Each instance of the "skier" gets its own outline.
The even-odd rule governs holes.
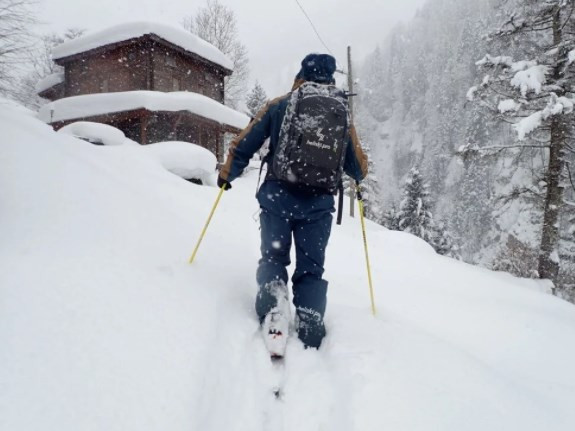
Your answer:
[[[335,87],[334,73],[336,69],[335,58],[326,54],[309,54],[302,62],[291,92],[268,102],[247,127],[232,142],[225,162],[218,177],[218,186],[227,190],[231,188],[231,182],[241,174],[251,158],[270,137],[270,151],[261,163],[268,165],[267,174],[256,195],[260,205],[261,255],[256,276],[259,289],[256,299],[256,311],[260,321],[266,345],[273,357],[282,357],[286,346],[290,316],[287,285],[292,237],[295,243],[296,265],[292,279],[293,301],[296,312],[294,323],[298,336],[306,348],[319,348],[326,332],[323,319],[326,308],[327,281],[323,279],[325,255],[335,209],[334,196],[341,187],[342,170],[358,182],[367,175],[367,159],[361,148],[356,132],[349,119],[346,94]]]

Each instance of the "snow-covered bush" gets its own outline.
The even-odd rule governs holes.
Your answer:
[[[111,145],[109,146],[121,145],[127,143],[135,144],[135,142],[128,139],[122,131],[112,126],[100,123],[82,121],[78,121],[65,126],[58,130],[59,133],[71,135],[97,145]]]
[[[203,147],[189,142],[173,141],[168,141],[142,146],[143,150],[160,162],[165,169],[187,180],[195,180],[204,184],[213,185],[214,181],[213,178],[216,171],[217,161],[215,155],[211,152]]]

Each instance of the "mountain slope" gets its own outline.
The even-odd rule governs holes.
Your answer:
[[[26,113],[0,105],[0,184],[0,388],[0,430],[262,430],[266,429],[331,430],[571,430],[575,421],[571,401],[575,394],[574,360],[575,307],[547,294],[541,285],[443,258],[417,238],[367,223],[379,316],[371,317],[359,221],[345,218],[343,227],[334,226],[325,275],[330,281],[327,318],[328,336],[320,351],[304,351],[297,340],[290,341],[284,375],[271,368],[259,336],[253,305],[259,244],[255,190],[258,173],[254,170],[235,182],[233,190],[225,193],[193,266],[186,263],[218,190],[190,184],[166,171],[137,146],[99,147],[56,133]],[[270,393],[278,378],[283,381],[284,397],[279,403]]]

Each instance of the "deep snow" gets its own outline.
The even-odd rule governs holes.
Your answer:
[[[378,316],[371,316],[359,220],[346,218],[342,227],[334,226],[327,258],[327,278],[330,282],[327,319],[328,335],[320,351],[304,351],[297,340],[290,340],[284,374],[272,368],[260,339],[253,306],[259,239],[255,193],[257,174],[255,170],[234,182],[234,189],[225,193],[193,266],[186,263],[217,194],[216,188],[193,185],[169,172],[138,146],[98,146],[55,132],[24,111],[0,105],[0,389],[0,430],[139,430],[312,430],[571,431],[575,425],[575,343],[575,307],[544,292],[540,283],[482,269],[436,255],[428,245],[415,237],[367,223]],[[276,402],[270,391],[278,378],[283,381],[283,400]]]

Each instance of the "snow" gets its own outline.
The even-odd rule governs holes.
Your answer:
[[[138,146],[95,146],[59,132],[18,110],[0,105],[1,214],[0,233],[0,430],[225,430],[305,430],[514,431],[572,431],[575,418],[572,402],[575,396],[575,306],[540,291],[540,283],[478,268],[440,256],[420,239],[402,232],[392,232],[366,221],[378,316],[371,316],[359,219],[345,218],[343,226],[334,226],[327,257],[326,277],[330,280],[326,339],[320,351],[305,351],[295,337],[289,339],[284,370],[275,370],[266,355],[253,308],[256,264],[259,257],[258,205],[253,196],[258,174],[253,170],[234,182],[234,188],[224,194],[193,265],[186,263],[218,193],[216,188],[195,185],[175,177]],[[283,400],[276,401],[270,391],[279,379],[283,384]]]
[[[67,41],[53,49],[53,58],[56,60],[104,46],[140,37],[149,34],[153,34],[187,51],[198,55],[229,70],[233,70],[233,63],[216,47],[184,29],[165,23],[140,21],[126,23],[88,33],[78,38]]]
[[[477,86],[473,86],[471,87],[470,87],[466,95],[466,99],[469,101],[473,101],[475,97],[476,91],[477,93],[478,88]]]
[[[552,116],[564,114],[570,114],[574,108],[574,101],[565,97],[557,97],[556,93],[551,93],[551,96],[547,106],[542,110],[536,112],[523,119],[513,126],[518,134],[519,140],[524,140],[526,136],[527,136],[541,126],[543,122]]]
[[[533,91],[537,94],[539,94],[549,72],[549,68],[544,65],[538,65],[536,61],[528,60],[523,60],[514,62],[512,58],[507,56],[492,57],[488,53],[484,58],[476,62],[476,66],[502,66],[507,67],[516,72],[511,81],[511,85],[520,89],[524,98],[529,91]],[[483,79],[483,85],[488,84],[489,78],[487,77]]]
[[[39,118],[46,122],[54,122],[84,118],[110,113],[128,111],[143,108],[153,111],[187,111],[222,124],[226,124],[242,130],[249,122],[249,117],[222,104],[206,96],[190,92],[171,92],[167,93],[152,91],[130,91],[128,92],[119,92],[81,95],[60,99],[42,106],[39,112]]]
[[[520,104],[516,102],[512,99],[506,99],[508,100],[503,100],[499,102],[498,107],[498,111],[501,113],[505,113],[511,111],[517,111],[521,106]]]
[[[46,76],[37,83],[35,89],[38,94],[58,84],[63,83],[65,78],[63,72],[58,72]]]
[[[531,60],[519,60],[521,61],[513,62],[511,66],[512,71],[518,72],[519,71],[524,71],[530,68],[537,66],[537,61]]]
[[[568,54],[568,63],[569,65],[575,62],[575,49],[573,50],[571,50]]]
[[[216,173],[217,160],[214,154],[208,150],[198,145],[188,142],[170,141],[141,146],[143,150],[154,158],[159,161],[162,166],[174,174],[186,179],[201,179],[203,184],[216,184],[213,177]]]
[[[538,111],[534,113],[523,119],[513,126],[517,133],[520,141],[524,140],[528,135],[541,126],[544,119],[543,111]]]
[[[476,62],[476,66],[483,66],[490,65],[497,66],[502,65],[508,67],[512,67],[513,63],[513,58],[506,56],[498,56],[494,57],[488,54],[486,54],[484,58]]]
[[[58,130],[58,133],[67,134],[79,138],[85,139],[91,142],[106,145],[121,145],[126,143],[126,141],[135,142],[127,139],[122,131],[112,126],[100,123],[79,121],[65,126]]]
[[[29,116],[36,117],[37,113],[31,109],[27,108],[15,101],[4,97],[0,96],[0,109],[16,111],[23,115]]]
[[[535,65],[527,68],[527,69],[518,71],[511,80],[511,85],[520,89],[522,96],[525,97],[530,90],[538,94],[541,92],[542,85],[545,83],[547,74],[549,73],[549,67],[542,65]]]

